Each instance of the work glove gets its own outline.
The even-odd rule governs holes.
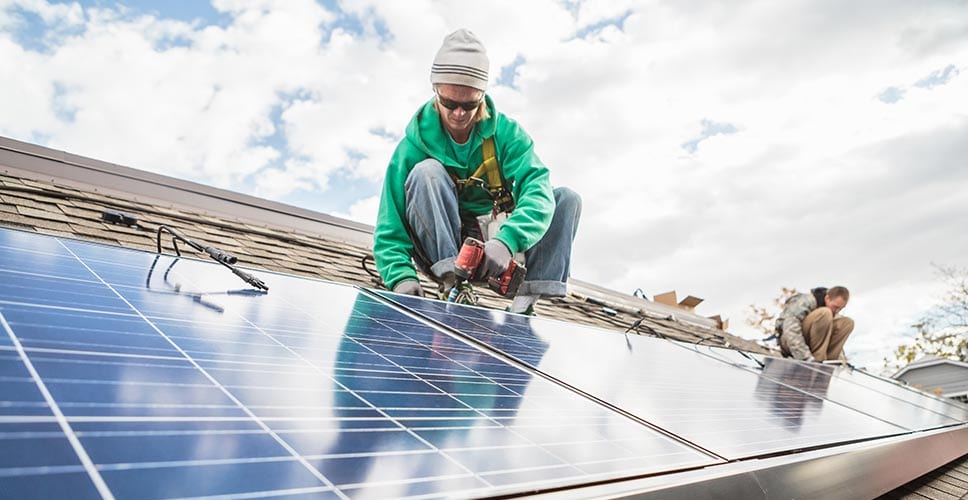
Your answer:
[[[511,259],[511,252],[504,243],[497,239],[493,239],[487,241],[484,245],[484,252],[483,261],[480,266],[480,277],[485,280],[491,277],[499,277],[509,266]]]
[[[414,280],[404,280],[395,285],[392,291],[396,293],[416,296],[420,297],[424,297],[423,291],[418,281]]]

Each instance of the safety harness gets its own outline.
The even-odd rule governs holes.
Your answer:
[[[506,182],[503,177],[497,157],[493,137],[489,137],[483,140],[482,149],[483,161],[467,179],[461,179],[451,172],[450,175],[459,194],[469,186],[478,186],[485,190],[493,202],[493,208],[492,219],[497,219],[497,215],[502,213],[509,215],[515,207],[513,196],[505,186]],[[433,279],[432,273],[427,272],[431,264],[416,241],[408,225],[405,225],[410,238],[414,243],[413,249],[415,260],[423,266],[422,270]],[[361,263],[362,267],[371,276],[373,283],[384,288],[382,277],[367,266],[367,259],[375,261],[372,254],[363,256]],[[479,228],[475,237],[482,239],[486,228]],[[517,259],[524,263],[522,254]]]
[[[516,206],[512,195],[505,186],[505,182],[496,155],[493,137],[489,137],[483,140],[482,150],[483,161],[467,179],[460,179],[454,174],[450,174],[457,188],[459,194],[467,187],[475,185],[485,190],[493,201],[494,213],[510,213]]]

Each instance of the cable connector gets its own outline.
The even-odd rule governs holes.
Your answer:
[[[209,246],[205,246],[204,250],[207,254],[217,261],[224,264],[233,265],[237,263],[238,259],[234,256],[226,252],[220,250],[216,248]]]
[[[263,290],[268,291],[267,285],[261,280],[245,272],[234,267],[230,267],[230,270],[235,274],[242,279],[248,284],[256,288]]]
[[[173,228],[163,225],[159,225],[157,231],[157,252],[161,255],[161,235],[164,230],[172,235],[172,244],[177,256],[181,255],[176,241],[181,240],[196,250],[207,254],[216,261],[229,269],[248,284],[256,288],[267,291],[269,289],[263,281],[249,274],[234,267],[234,265],[238,260],[236,257],[211,246],[203,246],[187,238],[179,231]]]

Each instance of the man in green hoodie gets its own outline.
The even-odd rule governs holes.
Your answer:
[[[532,140],[516,122],[496,111],[493,101],[486,94],[489,62],[483,45],[472,32],[462,29],[446,36],[435,58],[430,74],[435,97],[420,107],[411,120],[388,165],[375,231],[374,252],[377,267],[386,286],[394,292],[422,296],[414,263],[437,283],[443,294],[455,285],[453,263],[465,236],[488,237],[485,221],[490,218],[507,218],[485,243],[481,277],[498,276],[506,270],[514,254],[524,253],[528,272],[509,310],[529,314],[540,296],[565,296],[571,250],[581,211],[581,198],[569,188],[551,188],[548,170],[534,152]],[[500,180],[480,174],[480,168],[489,158],[499,164]]]

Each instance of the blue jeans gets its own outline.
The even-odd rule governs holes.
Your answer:
[[[436,279],[453,270],[453,264],[461,243],[461,217],[456,190],[452,180],[441,163],[433,159],[427,159],[417,164],[410,173],[405,183],[406,203],[406,215],[414,243],[418,248],[418,266]],[[571,189],[560,187],[554,189],[555,209],[550,226],[539,242],[525,252],[527,272],[524,281],[518,291],[518,295],[536,295],[558,297],[566,295],[566,282],[569,275],[571,251],[581,213],[581,197]]]

